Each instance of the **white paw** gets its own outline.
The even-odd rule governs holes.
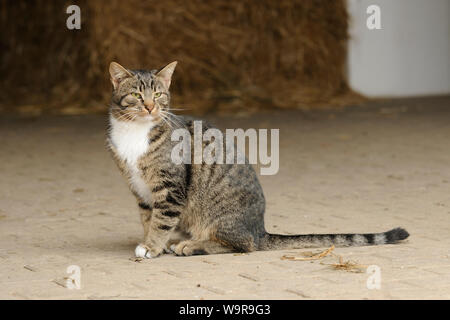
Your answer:
[[[169,254],[173,253],[172,246],[169,248],[165,247],[164,249],[164,253]]]
[[[170,247],[171,252],[175,252],[176,244],[172,244]]]
[[[138,258],[143,258],[148,259],[152,258],[150,253],[148,249],[143,245],[139,244],[135,249],[135,256]]]

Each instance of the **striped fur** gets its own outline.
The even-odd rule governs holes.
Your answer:
[[[353,246],[374,245],[395,243],[408,237],[408,233],[404,229],[398,228],[384,233],[370,234],[279,235],[266,233],[264,225],[265,197],[255,172],[250,164],[174,164],[171,160],[171,152],[176,142],[170,141],[173,130],[182,127],[188,129],[193,137],[193,119],[176,116],[169,112],[170,98],[169,87],[174,66],[173,62],[159,71],[136,71],[128,70],[116,64],[112,64],[110,71],[113,88],[107,144],[120,170],[128,182],[131,190],[137,199],[139,209],[144,230],[144,242],[136,248],[136,255],[147,258],[155,257],[170,249],[178,255],[205,254],[293,248],[321,247],[333,244],[337,246]],[[202,127],[205,132],[211,126],[203,121]]]
[[[381,245],[386,244],[393,244],[405,239],[409,236],[409,233],[405,230],[401,228],[396,228],[386,232],[373,234],[374,233],[364,234],[321,234],[299,235],[288,235],[266,234],[262,242],[261,246],[263,250],[270,250],[286,248],[286,247],[293,248],[324,247],[334,245],[339,247],[356,246]]]

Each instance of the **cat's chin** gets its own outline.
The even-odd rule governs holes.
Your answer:
[[[145,114],[147,115],[143,115],[136,118],[136,121],[141,122],[150,122],[155,120],[154,116],[150,114]]]

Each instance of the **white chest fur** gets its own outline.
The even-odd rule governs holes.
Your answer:
[[[130,182],[133,189],[146,203],[151,203],[151,193],[149,187],[142,178],[141,173],[137,165],[140,158],[148,151],[149,145],[149,140],[148,135],[153,125],[152,121],[139,123],[140,122],[130,122],[118,121],[112,117],[110,119],[111,127],[110,138],[112,143],[116,149],[118,155],[127,165],[130,175]]]

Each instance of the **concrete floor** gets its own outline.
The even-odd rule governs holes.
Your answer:
[[[223,128],[280,128],[280,169],[277,175],[260,177],[267,200],[266,228],[271,232],[284,233],[376,232],[403,225],[412,235],[403,244],[372,247],[336,248],[333,256],[311,261],[280,260],[286,254],[301,256],[306,250],[296,250],[188,257],[165,256],[151,260],[136,262],[131,259],[135,245],[140,241],[142,232],[134,199],[104,147],[105,116],[19,118],[1,116],[0,126],[0,299],[126,299],[130,298],[167,299],[450,299],[450,97],[375,102],[341,112],[304,113],[292,111],[246,117],[219,117],[211,120]],[[366,283],[371,274],[336,270],[328,265],[338,262],[338,256],[365,266],[376,265],[380,271],[380,289],[369,289]],[[81,290],[66,288],[67,268],[70,264],[81,267]]]

